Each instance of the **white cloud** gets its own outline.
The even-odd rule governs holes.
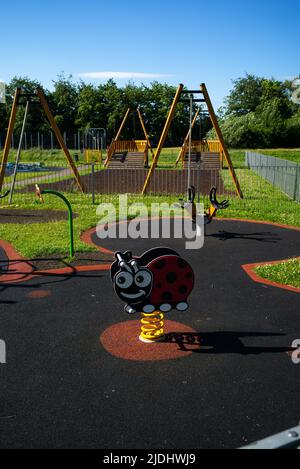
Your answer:
[[[147,79],[151,78],[153,79],[157,78],[162,78],[170,76],[171,75],[163,74],[151,73],[129,72],[104,71],[102,72],[87,72],[81,73],[78,75],[82,78],[99,79],[107,79],[111,78],[120,79]]]

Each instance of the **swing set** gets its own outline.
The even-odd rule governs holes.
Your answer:
[[[164,127],[150,167],[143,186],[142,194],[145,194],[148,190],[156,168],[169,130],[175,113],[177,104],[181,102],[189,103],[190,109],[190,121],[189,130],[183,144],[175,163],[177,166],[181,160],[182,167],[188,169],[187,182],[187,190],[189,190],[191,184],[192,154],[193,149],[196,149],[199,157],[197,162],[200,174],[201,157],[206,159],[212,161],[214,157],[218,159],[220,168],[220,162],[226,161],[237,195],[243,199],[243,194],[231,159],[211,101],[205,84],[201,83],[199,90],[185,90],[183,84],[180,84],[177,89]],[[197,119],[204,111],[199,107],[193,118],[193,103],[200,103],[206,105],[207,109],[205,113],[209,117],[219,140],[213,141],[202,140],[192,142],[192,131]],[[195,98],[194,95],[200,95],[200,98]],[[189,156],[186,163],[186,154]],[[209,150],[208,152],[203,152],[204,149]]]
[[[30,106],[39,104],[43,109],[51,127],[73,173],[77,184],[81,192],[84,192],[84,188],[79,173],[55,120],[47,102],[46,98],[42,89],[38,88],[35,93],[24,93],[21,88],[17,88],[14,96],[5,143],[1,164],[0,173],[0,193],[2,189],[9,153],[11,146],[12,137],[15,125],[17,112],[19,106],[25,106],[23,121],[14,169],[10,193],[10,203],[11,203],[13,195],[17,174],[18,166],[20,159],[22,146],[29,108]]]
[[[109,168],[140,167],[148,167],[149,162],[148,153],[151,152],[153,159],[154,154],[141,112],[139,108],[134,112],[129,107],[126,112],[119,128],[107,151],[107,157],[104,164],[105,168],[111,167]],[[144,140],[121,140],[121,134],[130,115],[135,115],[135,112],[138,116],[139,120],[144,136]]]

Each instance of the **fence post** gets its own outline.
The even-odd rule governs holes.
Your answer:
[[[298,164],[296,168],[295,177],[294,195],[293,199],[298,202],[300,202],[300,192],[299,188],[300,182],[300,164]]]
[[[94,207],[95,203],[95,187],[94,180],[95,172],[94,168],[95,164],[93,162],[91,165],[91,175],[92,179],[91,183],[92,197],[92,204]]]

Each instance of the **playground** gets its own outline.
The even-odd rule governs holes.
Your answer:
[[[92,229],[84,237],[86,242],[95,243],[100,250],[97,267],[77,267],[76,271],[70,267],[44,272],[35,271],[29,263],[21,260],[9,245],[1,243],[1,335],[6,339],[9,361],[1,369],[2,418],[6,424],[1,439],[1,447],[174,448],[238,447],[294,425],[298,409],[297,398],[299,391],[298,369],[291,361],[292,343],[300,325],[298,315],[299,293],[254,281],[249,275],[252,264],[277,260],[299,255],[298,245],[299,231],[269,224],[222,220],[208,226],[205,247],[196,253],[184,249],[183,239],[168,239],[168,246],[180,253],[194,266],[195,282],[188,312],[168,312],[165,328],[165,341],[149,345],[138,340],[140,318],[127,316],[120,301],[115,296],[108,271],[113,260],[113,251],[131,249],[137,255],[154,246],[166,244],[161,240],[112,240],[100,241]]]
[[[103,136],[101,129],[91,128],[85,135],[84,161],[77,162],[67,146],[41,90],[29,95],[18,89],[15,95],[0,171],[1,206],[0,211],[0,336],[6,343],[6,360],[1,363],[1,420],[3,424],[0,446],[6,448],[112,448],[120,449],[238,448],[298,424],[300,383],[298,377],[296,340],[299,336],[299,285],[262,278],[256,269],[291,259],[299,260],[299,208],[297,202],[283,193],[280,206],[273,196],[281,191],[271,184],[272,172],[266,177],[246,155],[252,165],[242,170],[236,167],[222,135],[206,86],[202,84],[198,90],[186,90],[182,84],[178,86],[156,146],[152,146],[140,108],[127,110],[114,138],[104,152],[100,142]],[[23,133],[13,164],[9,162],[14,121],[18,106],[25,107],[23,126],[24,131],[29,105],[41,104],[69,166],[55,170],[47,167],[48,174],[18,175],[18,165],[21,160]],[[143,204],[148,215],[149,204],[166,202],[178,211],[170,217],[170,236],[123,237],[118,230],[131,222],[117,213],[117,221],[111,219],[99,227],[96,209],[98,204],[116,204],[119,194],[127,194],[129,203]],[[182,101],[190,107],[190,126],[181,147],[169,159],[173,167],[159,167],[160,157],[168,154],[164,146],[177,106]],[[175,232],[176,213],[204,232],[204,246],[197,250],[187,249],[185,236],[178,237]],[[132,113],[138,117],[145,140],[120,140],[126,121]],[[210,119],[217,136],[216,140],[192,138],[194,125],[206,117]],[[151,218],[140,217],[136,220],[140,233],[151,233]],[[117,237],[100,237],[108,228],[116,228]],[[158,218],[158,233],[162,233],[163,215]],[[248,172],[250,184],[245,184],[242,171]],[[200,214],[197,202],[204,203],[204,212]],[[257,205],[258,197],[262,197],[261,211]],[[135,301],[142,293],[143,300]]]

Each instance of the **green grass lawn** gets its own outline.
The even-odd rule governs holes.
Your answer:
[[[21,190],[30,184],[31,187],[33,183],[39,183],[40,185],[53,183],[61,181],[66,181],[74,178],[73,172],[70,170],[70,174],[64,174],[64,172],[60,170],[60,165],[56,171],[54,167],[52,171],[49,171],[19,172],[17,173],[16,184],[15,190]],[[82,167],[78,167],[78,171],[81,176],[90,174],[92,170],[90,165],[85,165]],[[5,176],[4,182],[3,189],[6,189],[10,187],[13,178],[13,174],[9,176]],[[95,168],[95,172],[103,168],[98,164]],[[70,168],[64,165],[63,168],[69,169]]]
[[[67,221],[57,221],[59,222],[28,224],[0,224],[0,238],[12,243],[18,252],[26,258],[43,257],[54,255],[68,255],[69,234]],[[87,252],[96,251],[96,249],[86,244],[80,240],[81,233],[92,227],[96,226],[100,219],[96,212],[96,206],[92,206],[90,196],[80,195],[81,201],[78,201],[78,194],[65,194],[72,204],[73,212],[78,215],[74,220],[74,230],[75,248],[77,252]],[[14,197],[14,205],[10,206],[2,204],[2,208],[29,209],[42,209],[62,210],[66,209],[65,204],[59,199],[50,195],[45,197],[45,204],[37,203],[33,194],[27,198],[25,204],[23,195],[16,193]],[[128,195],[128,201],[130,204],[134,203],[145,202],[148,208],[152,202],[157,203],[165,202],[171,204],[176,200],[173,196],[161,197],[157,196],[147,197],[132,195]],[[112,202],[118,209],[118,194],[113,195],[101,195],[101,203]]]
[[[219,198],[229,198],[230,202],[229,208],[219,212],[218,216],[226,218],[242,218],[275,222],[295,226],[300,226],[300,205],[290,199],[259,176],[243,166],[244,156],[244,151],[235,150],[231,153],[244,195],[243,201],[236,197],[234,187],[228,171],[224,168],[222,175],[227,194],[219,195]],[[0,238],[11,242],[22,255],[29,258],[43,256],[68,254],[68,227],[65,221],[43,224],[26,225],[16,224],[0,224]],[[74,221],[76,252],[86,252],[94,249],[80,241],[80,234],[89,228],[95,226],[99,220],[96,214],[96,207],[91,206],[91,195],[84,195],[74,192],[66,195],[70,200],[78,216]],[[22,194],[15,192],[13,207],[20,209],[24,208],[29,209],[64,209],[64,204],[53,197],[47,197],[45,205],[37,206],[34,200],[34,194]],[[129,195],[129,202],[145,202],[148,208],[152,202],[167,202],[171,204],[177,200],[178,196],[151,196]],[[178,154],[178,149],[164,149],[162,156],[162,163],[173,165]],[[117,203],[118,194],[103,195],[99,194],[96,199],[96,203],[105,202],[112,202]],[[1,207],[5,206],[7,199],[2,199]],[[208,201],[205,197],[204,204],[208,206]],[[37,174],[42,176],[43,172]]]
[[[22,150],[20,161],[20,163],[26,162],[27,163],[33,162],[42,163],[44,166],[53,164],[56,165],[68,163],[62,150],[58,149],[52,150],[45,150],[37,148],[33,148],[29,150]],[[78,157],[78,164],[84,163],[84,157],[83,153],[79,150],[69,150],[72,157],[75,161],[75,155],[79,156]],[[10,150],[8,162],[15,162],[17,150]],[[2,158],[3,150],[0,150],[0,158]],[[103,161],[106,156],[106,151],[103,154]]]
[[[46,165],[55,164],[65,164],[66,160],[62,150],[57,149],[53,150],[43,150],[38,148],[34,148],[29,150],[23,150],[21,156],[21,162],[40,162]],[[249,151],[256,151],[256,152],[296,162],[300,162],[300,149],[249,149]],[[180,147],[174,147],[170,148],[163,148],[159,159],[159,163],[158,167],[173,167],[180,151]],[[244,167],[245,157],[245,150],[237,149],[230,149],[230,154],[235,167]],[[76,153],[78,157],[78,164],[84,163],[84,155],[78,150],[69,150],[74,159]],[[16,157],[16,150],[11,150],[9,156],[9,162],[14,162]],[[103,162],[106,156],[106,151],[103,154]],[[149,151],[149,160],[151,163],[151,154]],[[0,157],[2,157],[2,151],[0,151]]]
[[[290,259],[289,261],[276,264],[271,264],[257,267],[255,270],[258,275],[263,278],[279,283],[300,288],[300,259]]]
[[[247,149],[250,151],[255,151],[255,152],[280,158],[285,159],[291,161],[300,163],[300,149]],[[159,160],[159,167],[173,167],[178,156],[180,148],[164,148],[161,153]],[[229,149],[231,159],[235,168],[245,168],[245,153],[247,150],[242,149]],[[226,166],[226,163],[223,164]]]
[[[25,181],[29,179],[36,178],[44,176],[48,176],[52,174],[52,171],[30,171],[28,172],[18,172],[17,174],[16,181]],[[12,182],[13,178],[13,174],[9,175],[11,176],[6,176],[5,179],[5,184]]]
[[[245,191],[245,199],[241,200],[234,196],[230,196],[230,207],[217,215],[226,218],[241,218],[272,221],[296,226],[300,226],[300,206],[280,193],[280,202],[272,197],[274,189],[267,183],[262,188],[260,178],[254,174],[246,175],[251,183]],[[19,224],[0,224],[0,238],[11,242],[22,255],[30,258],[55,254],[67,254],[68,240],[68,226],[66,221],[25,225]],[[72,203],[73,211],[79,215],[74,220],[74,232],[77,252],[86,252],[94,249],[80,241],[80,234],[89,228],[96,226],[99,219],[96,213],[96,206],[91,205],[91,196],[73,193],[66,195]],[[37,205],[33,194],[26,194],[26,198],[21,194],[16,193],[14,197],[14,208],[21,209],[65,209],[64,203],[52,196],[46,196],[45,204]],[[177,201],[177,196],[152,196],[128,195],[128,203],[134,203],[145,202],[148,208],[153,202],[157,203],[166,202],[171,204]],[[118,193],[108,195],[98,195],[96,203],[111,202],[117,207],[118,203]],[[231,188],[232,183],[227,171],[223,170],[226,187]],[[2,207],[5,207],[5,203],[3,198]],[[206,207],[208,202],[206,197],[205,202]],[[242,171],[251,172],[248,170],[237,170]]]
[[[300,226],[300,205],[282,193],[279,189],[274,187],[260,176],[248,169],[236,169],[236,174],[239,180],[243,192],[244,198],[240,199],[236,197],[229,196],[230,202],[229,208],[224,211],[219,211],[217,216],[222,217],[242,218],[274,222],[294,226]],[[234,193],[235,189],[228,170],[223,170],[222,175],[225,187],[229,191]]]

